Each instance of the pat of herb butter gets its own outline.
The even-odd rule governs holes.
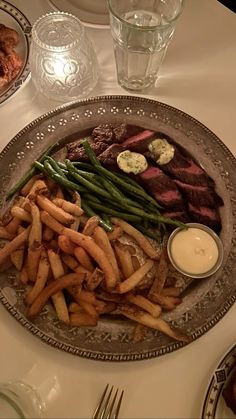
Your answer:
[[[173,146],[165,139],[155,139],[149,144],[148,148],[151,154],[153,159],[155,160],[157,164],[163,165],[169,163],[172,159],[174,156],[175,151]]]
[[[120,169],[126,173],[130,173],[137,174],[141,173],[147,169],[148,165],[147,161],[144,155],[140,154],[141,153],[132,152],[128,150],[126,150],[122,152],[117,156],[117,163]]]

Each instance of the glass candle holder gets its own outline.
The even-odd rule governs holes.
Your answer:
[[[98,77],[98,65],[96,55],[91,42],[87,36],[83,25],[77,17],[63,12],[55,12],[43,16],[36,21],[32,29],[32,40],[30,52],[30,58],[31,76],[37,90],[44,94],[49,98],[54,100],[66,102],[85,97],[90,93],[97,83]]]

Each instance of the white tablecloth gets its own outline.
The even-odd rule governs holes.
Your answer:
[[[108,381],[125,389],[125,397],[121,413],[123,418],[199,418],[208,381],[219,359],[235,341],[235,328],[236,306],[232,307],[220,322],[204,336],[186,347],[168,355],[147,361],[127,363],[103,363],[79,358],[49,347],[30,334],[0,305],[0,334],[1,338],[0,357],[1,381],[20,379],[33,368],[39,371],[39,379],[43,381],[53,376],[57,386],[59,395],[46,414],[48,418],[86,418],[90,417],[99,393]],[[236,34],[235,15],[215,0],[186,0],[186,6],[161,69],[157,87],[152,89],[148,97],[170,104],[190,114],[208,127],[236,154],[235,128],[236,66]],[[35,118],[58,105],[39,96],[30,80],[14,97],[0,108],[0,148],[4,147],[18,131]],[[128,94],[117,85],[111,37],[109,29],[97,29],[89,27],[86,31],[93,41],[98,57],[101,73],[101,77],[92,95]],[[46,0],[11,0],[12,3],[22,10],[32,23],[44,13],[51,10]]]

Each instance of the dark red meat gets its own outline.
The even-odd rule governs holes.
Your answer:
[[[138,134],[125,140],[122,144],[125,148],[130,150],[131,151],[139,152],[141,153],[146,151],[150,142],[154,139],[155,133],[155,132],[148,130],[144,130]]]
[[[194,205],[198,206],[217,207],[223,205],[223,201],[222,199],[216,192],[212,187],[199,185],[192,185],[182,182],[178,180],[175,180],[175,182],[181,192],[186,200]]]
[[[188,207],[188,211],[191,217],[191,220],[200,223],[204,224],[211,228],[217,232],[221,231],[221,221],[218,209],[216,208],[211,208],[204,206],[195,206],[189,202]]]
[[[157,201],[160,205],[166,208],[172,208],[176,210],[184,210],[184,203],[181,195],[173,180],[165,174],[157,167],[149,166],[147,170],[137,176],[137,178],[143,186]]]

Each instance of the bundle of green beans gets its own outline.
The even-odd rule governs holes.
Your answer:
[[[152,229],[158,230],[167,224],[179,227],[184,228],[184,224],[178,221],[162,216],[160,212],[161,207],[142,187],[127,175],[110,171],[102,166],[90,146],[88,141],[84,140],[82,144],[91,163],[76,162],[72,162],[68,159],[63,162],[58,162],[45,153],[40,160],[35,162],[31,172],[34,172],[36,168],[55,181],[61,186],[68,191],[79,191],[81,198],[81,204],[82,208],[88,216],[98,215],[100,224],[106,231],[112,231],[113,228],[110,219],[112,216],[121,218],[132,224],[138,229],[150,237],[157,238]],[[15,192],[17,187],[20,189],[23,185],[19,182],[14,189]]]

